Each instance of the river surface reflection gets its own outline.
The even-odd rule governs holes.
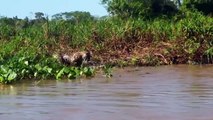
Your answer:
[[[97,76],[88,80],[81,79],[74,81],[63,81],[45,80],[38,82],[33,81],[25,83],[21,83],[14,85],[0,85],[0,119],[3,120],[69,120],[213,120],[213,65],[199,66],[178,65],[176,66],[144,67],[133,68],[115,69],[112,78],[108,79],[99,74]]]

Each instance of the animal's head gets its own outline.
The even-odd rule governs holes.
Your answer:
[[[88,50],[86,51],[85,52],[85,59],[86,61],[90,61],[90,60],[92,56],[92,52]]]
[[[71,63],[70,58],[71,57],[65,54],[61,54],[60,57],[62,63],[65,64],[69,65]]]

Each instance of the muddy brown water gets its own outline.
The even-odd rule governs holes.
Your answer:
[[[213,65],[199,66],[177,65],[179,66],[142,67],[135,68],[115,69],[112,78],[108,79],[104,77],[100,74],[95,77],[88,80],[84,80],[82,79],[74,81],[70,81],[66,80],[62,81],[47,80],[38,82],[33,81],[25,83],[21,83],[14,85],[0,86],[0,120],[213,120]]]

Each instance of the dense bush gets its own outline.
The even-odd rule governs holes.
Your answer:
[[[213,4],[213,0],[184,0],[183,3],[183,7],[185,7],[189,9],[195,9],[202,12],[207,15],[209,14],[213,15],[213,6],[212,8]]]
[[[169,16],[174,15],[178,10],[177,6],[175,6],[174,2],[173,2],[169,0],[102,0],[102,3],[106,5],[107,7],[108,12],[115,16],[117,16],[123,18],[127,18],[127,19],[131,17],[132,18],[141,18],[148,19],[157,17],[162,15]]]

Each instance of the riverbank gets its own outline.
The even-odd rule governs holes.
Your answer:
[[[117,66],[121,67],[128,66],[151,66],[177,64],[213,64],[213,18],[209,16],[205,16],[197,12],[188,12],[183,16],[177,16],[171,19],[160,18],[153,20],[129,19],[123,19],[115,17],[109,17],[78,22],[70,20],[65,20],[34,19],[35,20],[4,18],[0,19],[1,24],[0,41],[0,82],[7,84],[15,82],[19,80],[44,79],[74,79],[81,76],[94,76],[95,74],[96,68],[88,66],[89,67],[76,67],[63,65],[58,59],[58,55],[62,53],[72,53],[85,50],[88,50],[92,52],[92,61],[95,66],[103,65],[103,71],[110,76],[111,68],[113,66]]]

